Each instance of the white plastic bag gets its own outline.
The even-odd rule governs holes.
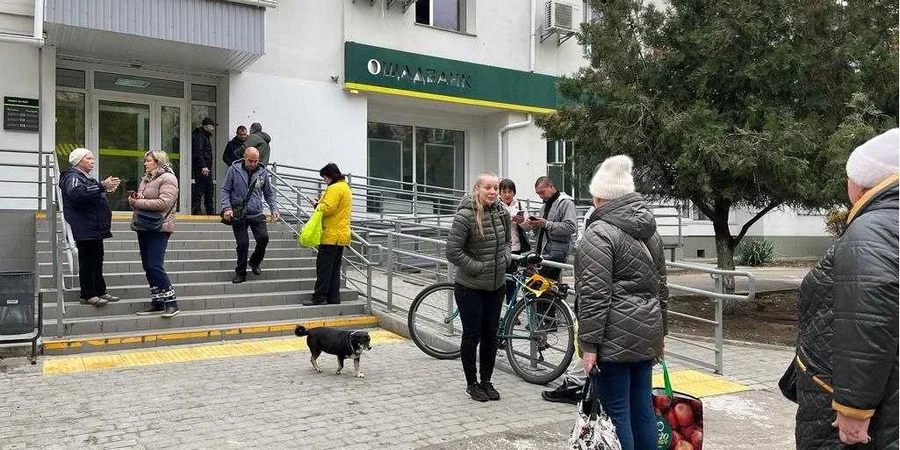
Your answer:
[[[623,450],[618,439],[615,426],[610,418],[603,409],[595,388],[597,373],[593,371],[584,386],[585,398],[578,403],[578,414],[569,442],[569,448],[573,450]]]

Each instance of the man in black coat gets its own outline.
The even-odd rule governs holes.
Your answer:
[[[206,215],[215,215],[215,210],[213,204],[213,178],[212,174],[213,148],[210,140],[216,124],[214,120],[208,117],[202,120],[201,126],[193,130],[192,135],[192,173],[194,181],[192,196],[192,215],[199,215],[201,210],[201,197],[204,201]]]
[[[72,151],[69,156],[69,161],[72,167],[61,175],[59,185],[62,194],[64,218],[71,228],[78,252],[80,297],[82,303],[100,307],[120,298],[108,294],[102,270],[104,253],[103,240],[112,236],[111,231],[111,212],[107,197],[107,192],[113,192],[121,182],[117,177],[108,177],[101,182],[93,178],[91,174],[94,168],[95,160],[94,155],[87,149],[79,148]]]
[[[243,151],[248,134],[247,128],[242,125],[237,128],[235,136],[227,143],[222,155],[222,159],[226,166],[226,167],[230,167],[235,160],[241,159],[238,155],[238,153]]]

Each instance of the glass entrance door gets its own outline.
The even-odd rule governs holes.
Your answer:
[[[126,211],[130,209],[127,202],[126,191],[136,190],[143,172],[142,157],[150,148],[150,105],[100,99],[98,109],[98,143],[99,155],[97,167],[98,171],[97,178],[102,180],[109,176],[119,177],[122,181],[119,189],[109,195],[110,206],[113,210]]]
[[[115,211],[130,211],[127,201],[127,191],[136,190],[144,173],[143,158],[146,151],[156,149],[164,150],[168,155],[174,171],[180,181],[180,156],[182,152],[182,107],[159,100],[143,100],[136,98],[112,97],[101,96],[96,101],[95,107],[96,115],[95,141],[99,152],[95,175],[100,181],[111,175],[123,179],[119,189],[109,195],[110,206]]]

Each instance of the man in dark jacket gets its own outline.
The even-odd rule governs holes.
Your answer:
[[[237,261],[233,283],[243,283],[246,279],[249,243],[248,227],[253,234],[256,244],[255,250],[249,259],[249,265],[254,275],[261,275],[260,266],[264,258],[267,245],[269,241],[263,207],[263,197],[272,213],[272,222],[277,222],[279,215],[275,194],[268,171],[259,161],[259,152],[253,147],[248,147],[243,154],[245,158],[234,162],[228,170],[220,191],[220,200],[224,219],[232,221],[233,233],[236,241]],[[234,214],[236,209],[240,210],[238,214]]]
[[[94,168],[95,160],[94,155],[87,149],[79,148],[72,151],[69,156],[69,161],[72,167],[61,175],[59,185],[62,194],[64,218],[71,228],[78,252],[80,295],[81,303],[100,307],[120,298],[108,294],[102,269],[104,253],[103,240],[112,236],[111,231],[111,212],[107,197],[107,192],[113,192],[121,182],[117,177],[108,177],[101,182],[92,177],[91,172]]]
[[[236,160],[240,159],[237,153],[243,153],[243,148],[248,135],[247,128],[242,125],[237,128],[235,137],[233,138],[227,143],[222,155],[222,159],[226,166],[226,171]]]
[[[545,175],[537,179],[535,183],[535,190],[537,194],[544,202],[544,206],[537,217],[529,218],[527,224],[537,231],[537,238],[536,251],[546,260],[563,263],[567,260],[571,247],[572,240],[577,230],[576,219],[576,211],[574,200],[566,194],[559,191],[552,180]],[[546,266],[541,269],[541,275],[559,281],[562,269]]]
[[[874,441],[875,449],[898,449],[898,322],[898,262],[898,164],[900,149],[900,129],[895,128],[872,139],[854,150],[847,161],[848,195],[853,205],[848,218],[848,228],[834,247],[834,289],[832,358],[833,376],[833,395],[832,408],[837,412],[835,424],[841,443],[852,444]]]
[[[213,178],[212,174],[213,152],[212,144],[210,139],[216,125],[214,120],[208,117],[202,120],[201,126],[193,130],[192,135],[192,174],[194,181],[192,196],[192,215],[199,215],[201,210],[201,197],[204,201],[206,215],[215,215],[215,210],[213,204]]]
[[[259,123],[252,123],[250,129],[250,134],[245,140],[243,148],[238,151],[237,155],[239,158],[243,158],[243,149],[253,147],[259,151],[260,155],[260,163],[268,167],[270,156],[270,147],[271,137],[267,133],[262,131],[262,125]]]

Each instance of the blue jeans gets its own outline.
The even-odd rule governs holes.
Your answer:
[[[164,260],[170,233],[151,231],[137,231],[142,266],[151,290],[151,301],[154,306],[176,306],[174,290],[164,268]]]
[[[600,362],[599,384],[601,404],[614,423],[623,450],[635,450],[656,449],[658,433],[651,397],[652,371],[652,361],[626,363]]]

